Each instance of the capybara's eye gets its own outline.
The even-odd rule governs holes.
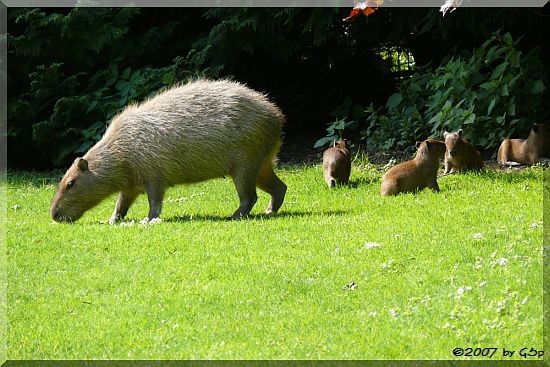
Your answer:
[[[69,189],[74,185],[74,180],[71,180],[67,182],[66,188]]]

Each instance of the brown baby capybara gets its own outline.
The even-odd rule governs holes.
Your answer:
[[[527,139],[505,139],[500,146],[497,155],[497,161],[499,165],[519,165],[517,164],[532,165],[541,161],[543,157],[548,156],[547,152],[544,149],[546,145],[544,139],[546,135],[550,139],[550,131],[545,132],[545,125],[542,123],[533,125]],[[548,126],[546,129],[550,130]]]
[[[417,151],[413,160],[407,161],[396,165],[386,172],[382,179],[381,192],[382,196],[396,195],[400,193],[409,192],[416,192],[428,187],[435,191],[439,191],[439,187],[437,181],[437,174],[439,167],[439,163],[446,150],[445,143],[432,139],[416,142]]]
[[[462,138],[464,130],[460,129],[456,132],[444,132],[444,137],[446,146],[446,150],[444,162],[445,167],[444,174],[459,172],[463,172],[471,170],[481,170],[483,167],[483,160],[480,153],[476,150],[472,144],[466,140]]]
[[[323,173],[325,181],[330,188],[334,187],[337,185],[346,184],[348,183],[351,169],[351,163],[349,146],[347,140],[339,140],[334,143],[334,146],[327,149],[323,152]]]
[[[118,199],[109,223],[123,219],[137,196],[144,191],[148,194],[149,207],[148,220],[158,218],[161,212],[163,197],[166,189],[177,184],[198,182],[213,178],[228,176],[232,177],[239,197],[240,205],[233,215],[234,219],[248,215],[257,200],[256,186],[272,196],[266,214],[276,213],[283,202],[287,187],[273,172],[273,162],[281,143],[280,139],[284,117],[279,108],[264,95],[235,82],[225,80],[215,81],[201,79],[169,89],[140,104],[129,106],[113,119],[101,140],[82,157],[76,159],[61,181],[51,204],[50,214],[55,221],[76,221],[88,210],[113,193],[118,192]]]

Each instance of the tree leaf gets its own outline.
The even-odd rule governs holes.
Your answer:
[[[504,62],[498,65],[493,71],[491,75],[490,80],[493,80],[501,76],[509,64],[507,61],[504,61]]]
[[[513,46],[514,44],[510,32],[509,34],[508,32],[503,35],[503,39],[506,44],[510,46]]]
[[[486,90],[495,89],[497,86],[498,82],[493,80],[492,81],[486,82],[480,85],[479,88]]]
[[[532,84],[530,89],[530,93],[533,94],[539,94],[543,92],[545,88],[544,84],[542,80],[535,80]]]
[[[508,88],[507,85],[508,84],[504,84],[501,89],[500,97],[501,96],[508,96],[509,94]]]
[[[165,85],[169,85],[173,83],[174,79],[174,73],[172,72],[168,72],[163,75],[162,80]]]
[[[128,79],[129,76],[131,71],[131,67],[129,67],[125,68],[125,69],[121,75],[121,78],[124,79]]]
[[[387,107],[389,111],[393,111],[399,104],[403,99],[402,95],[399,93],[393,93],[388,99],[386,106]]]
[[[99,102],[96,100],[95,100],[91,102],[88,107],[86,111],[86,113],[88,113],[93,110],[97,106]]]
[[[496,98],[493,98],[490,103],[488,109],[487,115],[488,117],[491,113],[496,103]]]
[[[323,146],[337,139],[337,136],[335,135],[333,136],[327,136],[320,139],[315,143],[314,148],[318,148]]]
[[[509,116],[515,116],[516,110],[515,102],[513,97],[508,104],[508,107],[507,112]]]
[[[468,116],[464,122],[464,124],[473,124],[475,122],[476,116],[474,113],[472,113],[469,115]]]
[[[416,92],[421,92],[422,90],[422,89],[419,84],[415,83],[416,82],[411,81],[410,86],[410,90]]]

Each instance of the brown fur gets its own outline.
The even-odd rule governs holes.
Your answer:
[[[519,164],[532,165],[541,161],[543,157],[548,155],[544,148],[548,146],[543,139],[550,139],[550,131],[545,132],[545,124],[542,123],[533,125],[527,139],[505,139],[500,146],[497,155],[497,162],[501,165],[512,165]],[[546,127],[548,131],[549,127]]]
[[[479,170],[483,168],[483,160],[480,153],[476,150],[472,144],[466,140],[462,138],[464,130],[460,129],[456,132],[444,132],[444,136],[446,147],[445,160],[444,158],[445,169],[444,173],[464,172],[470,170]]]
[[[143,191],[147,192],[149,203],[149,220],[159,217],[166,188],[177,184],[198,182],[213,178],[228,176],[232,177],[239,196],[240,205],[231,218],[239,218],[249,213],[257,199],[256,186],[271,195],[271,201],[265,213],[275,213],[281,207],[287,187],[273,172],[273,161],[280,145],[280,138],[284,117],[280,110],[264,95],[235,82],[199,80],[164,91],[139,105],[131,105],[114,118],[102,139],[81,158],[77,158],[61,181],[51,205],[51,217],[57,221],[76,221],[87,211],[112,193],[120,192],[110,223],[123,218],[136,197]]]
[[[437,181],[437,174],[439,167],[439,160],[444,157],[445,149],[445,144],[441,141],[430,139],[416,143],[417,151],[414,159],[397,165],[388,170],[382,179],[381,192],[382,196],[396,195],[405,192],[416,192],[428,187],[435,191],[439,191],[439,187]]]
[[[337,185],[348,183],[351,169],[351,163],[349,146],[346,139],[342,140],[336,141],[334,146],[325,150],[323,153],[323,174],[326,182],[329,187],[333,187]]]

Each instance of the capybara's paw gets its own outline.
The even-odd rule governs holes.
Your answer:
[[[122,221],[122,217],[121,219],[120,215],[112,215],[108,221],[109,226],[110,225],[114,225]]]
[[[143,225],[152,225],[159,224],[163,221],[158,217],[149,219],[150,218],[146,217],[140,221],[140,224]]]

